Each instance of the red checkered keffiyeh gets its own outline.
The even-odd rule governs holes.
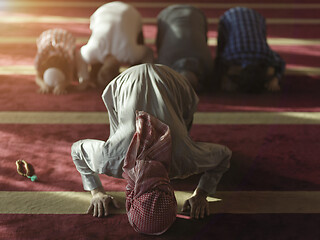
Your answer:
[[[63,71],[67,78],[67,79],[71,79],[75,67],[74,60],[75,62],[74,55],[75,57],[76,40],[74,36],[69,32],[63,29],[50,29],[41,33],[41,35],[37,39],[37,53],[35,61],[35,66],[41,78],[45,70],[50,67],[54,67],[58,68]]]
[[[128,181],[127,188],[127,193],[126,206],[128,218],[135,231],[146,234],[158,235],[163,233],[172,225],[175,220],[177,211],[177,203],[174,194],[173,188],[171,187],[168,175],[171,159],[171,137],[169,127],[154,117],[144,112],[140,111],[136,115],[136,132],[133,137],[126,156],[123,168],[124,171],[123,176]]]

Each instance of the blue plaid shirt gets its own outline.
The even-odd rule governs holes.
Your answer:
[[[285,70],[285,63],[281,57],[276,52],[272,51],[267,43],[266,36],[266,25],[264,17],[254,10],[242,7],[236,7],[229,10],[220,18],[219,27],[218,40],[217,59],[228,65],[236,64],[245,67],[250,64],[259,63],[264,63],[275,68],[276,78],[281,79]]]

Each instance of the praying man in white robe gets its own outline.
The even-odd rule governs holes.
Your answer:
[[[232,153],[228,147],[214,143],[195,142],[190,138],[189,133],[198,102],[198,98],[194,90],[185,77],[166,66],[154,64],[141,64],[130,68],[123,72],[110,82],[102,94],[102,98],[108,111],[110,126],[110,135],[107,141],[88,139],[79,141],[73,144],[71,154],[75,165],[81,175],[84,189],[93,193],[90,208],[94,216],[100,217],[108,214],[108,206],[111,201],[117,207],[118,203],[113,197],[106,194],[98,175],[103,174],[117,178],[122,178],[124,160],[131,141],[136,130],[136,111],[143,111],[153,116],[170,127],[172,142],[171,166],[168,174],[170,179],[183,179],[195,174],[202,174],[193,195],[185,203],[182,210],[190,213],[191,217],[202,218],[209,213],[209,205],[206,198],[214,195],[218,184],[223,174],[228,170]]]
[[[81,55],[84,60],[91,68],[92,78],[97,78],[97,83],[101,86],[105,87],[111,80],[119,74],[120,66],[124,65],[128,66],[149,62],[153,62],[153,53],[152,49],[145,45],[142,26],[142,18],[139,12],[132,5],[118,1],[114,1],[101,6],[90,16],[90,29],[92,32],[88,43],[81,48]]]

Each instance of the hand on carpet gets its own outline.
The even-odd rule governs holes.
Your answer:
[[[41,86],[38,90],[38,92],[42,94],[46,94],[50,92],[50,87],[46,85]]]
[[[56,85],[58,86],[54,87],[53,92],[53,94],[58,95],[66,94],[67,92],[66,88],[65,87],[65,86]]]
[[[205,214],[207,216],[210,214],[209,209],[209,204],[206,198],[207,198],[207,193],[199,189],[197,189],[194,194],[190,198],[186,200],[182,208],[182,212],[188,213],[187,212],[191,213],[190,214],[190,217],[193,218],[197,219],[200,218],[204,218]]]
[[[101,217],[109,215],[109,207],[110,201],[116,208],[120,208],[118,201],[111,196],[101,192],[98,192],[93,194],[90,205],[87,211],[88,214],[91,214],[95,217]]]

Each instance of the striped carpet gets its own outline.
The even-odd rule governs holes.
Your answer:
[[[223,213],[246,214],[285,213],[297,213],[301,214],[312,213],[320,213],[320,205],[318,204],[320,200],[320,192],[292,191],[283,191],[279,192],[275,191],[222,191],[217,193],[217,198],[207,197],[210,204],[210,210],[212,214]],[[45,191],[34,192],[26,191],[22,192],[8,191],[1,191],[0,196],[2,204],[0,207],[0,214],[85,214],[88,207],[87,203],[90,201],[91,197],[90,193],[82,192],[54,191],[47,192]],[[119,200],[121,209],[111,208],[111,214],[125,214],[125,192],[109,192],[107,193],[115,197]],[[191,192],[176,191],[175,193],[178,205],[178,212],[180,213],[183,203],[191,194]],[[25,204],[20,205],[21,199],[24,199]]]
[[[320,66],[319,62],[320,50],[320,0],[297,1],[293,0],[265,0],[261,1],[249,0],[240,3],[235,0],[174,1],[189,3],[202,9],[208,18],[209,26],[209,44],[214,56],[216,46],[218,18],[223,12],[232,6],[245,6],[255,8],[266,17],[268,28],[268,42],[287,62],[283,93],[255,96],[222,94],[202,95],[191,133],[193,140],[223,143],[233,150],[232,167],[222,180],[215,198],[210,199],[211,217],[198,221],[179,215],[176,223],[167,233],[159,237],[150,237],[136,234],[129,225],[124,212],[124,181],[103,176],[102,181],[108,192],[118,197],[122,204],[121,210],[112,209],[112,216],[97,220],[85,214],[91,195],[82,191],[80,177],[73,165],[70,155],[71,144],[78,139],[87,138],[106,139],[108,135],[108,117],[101,99],[101,90],[91,89],[81,93],[73,91],[64,96],[42,95],[36,93],[36,86],[33,81],[34,75],[33,61],[36,49],[35,40],[40,33],[48,28],[59,27],[69,30],[77,37],[78,47],[85,44],[90,35],[89,16],[105,1],[67,0],[48,1],[36,0],[1,0],[0,8],[0,107],[0,239],[273,239],[320,239],[320,231],[318,225],[320,221],[320,166],[319,161],[320,135]],[[145,42],[154,49],[157,14],[173,1],[130,1],[143,15]],[[40,182],[34,183],[18,175],[15,168],[16,159],[24,159],[34,164]],[[198,176],[173,182],[180,207],[196,185]]]

